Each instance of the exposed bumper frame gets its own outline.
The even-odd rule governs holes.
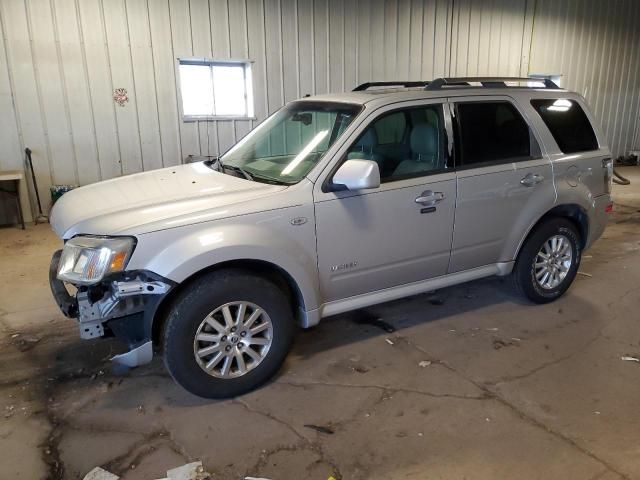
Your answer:
[[[152,337],[152,326],[156,311],[162,300],[175,285],[172,281],[146,270],[120,272],[110,276],[98,284],[89,286],[81,286],[75,296],[70,295],[64,283],[56,277],[61,250],[53,254],[49,271],[49,280],[52,293],[63,314],[71,318],[77,318],[80,331],[80,337],[84,339],[98,338],[107,334],[112,334],[127,344],[131,351],[111,358],[115,362],[128,367],[133,367],[150,362],[153,356]]]

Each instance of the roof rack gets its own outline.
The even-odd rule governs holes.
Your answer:
[[[352,91],[364,91],[370,88],[375,87],[402,87],[406,88],[415,87],[426,87],[431,82],[425,81],[381,81],[377,82],[369,82],[361,84],[354,88]]]
[[[492,88],[509,88],[506,82],[539,82],[544,84],[544,88],[551,89],[557,89],[561,88],[551,80],[546,78],[526,77],[449,77],[445,78],[437,78],[430,82],[426,82],[425,90],[438,90],[447,86],[471,86],[469,82],[475,82],[480,83],[483,87]]]

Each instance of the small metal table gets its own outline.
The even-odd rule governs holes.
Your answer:
[[[17,171],[0,171],[0,183],[7,182],[11,183],[13,185],[13,189],[7,189],[0,187],[0,193],[3,193],[15,199],[16,205],[17,206],[18,220],[24,231],[25,227],[24,219],[20,197],[20,183],[24,178],[23,172],[15,170]]]

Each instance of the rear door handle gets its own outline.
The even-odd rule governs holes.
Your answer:
[[[520,181],[521,184],[527,187],[532,187],[544,181],[544,176],[538,174],[530,173],[523,177]]]
[[[444,200],[445,196],[443,192],[434,192],[430,190],[426,190],[428,191],[423,192],[420,196],[415,199],[415,203],[425,206],[432,206]]]

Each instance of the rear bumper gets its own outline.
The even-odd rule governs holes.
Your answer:
[[[589,224],[589,233],[585,248],[589,248],[591,246],[600,238],[604,231],[608,222],[611,210],[610,208],[613,202],[609,194],[605,194],[594,198],[593,201],[593,209]]]
[[[56,277],[61,251],[56,251],[52,258],[49,273],[49,281],[52,293],[64,316],[77,319],[81,338],[90,339],[110,335],[114,336],[128,345],[130,352],[116,356],[112,360],[130,367],[146,363],[152,359],[152,327],[155,314],[160,303],[175,285],[175,283],[156,274],[145,270],[123,272],[113,275],[96,285],[80,287],[75,295],[70,295],[64,283]]]

